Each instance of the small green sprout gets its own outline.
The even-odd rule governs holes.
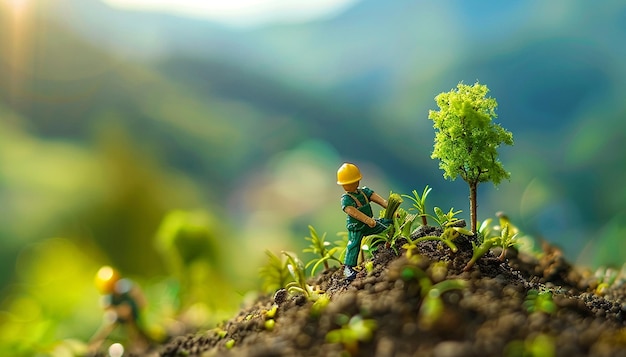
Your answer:
[[[529,313],[538,312],[542,312],[546,314],[551,314],[556,313],[557,307],[552,298],[552,293],[547,290],[540,290],[532,289],[527,292],[527,295],[523,305]]]
[[[502,246],[502,252],[498,258],[500,261],[504,261],[506,256],[506,252],[508,248],[514,246],[517,242],[516,238],[518,233],[513,234],[510,228],[508,223],[501,228],[501,233],[500,237],[496,239],[496,245]]]
[[[381,236],[387,234],[386,244],[387,249],[391,244],[401,233],[397,212],[399,208],[403,201],[401,195],[396,193],[391,192],[387,201],[387,208],[380,212],[383,218],[392,222],[388,229],[377,235]]]
[[[290,294],[301,294],[305,296],[310,300],[316,301],[323,292],[317,291],[311,286],[307,284],[305,271],[303,263],[294,253],[284,251],[281,253],[287,257],[287,268],[294,280],[288,283],[285,287]]]
[[[305,237],[305,239],[311,242],[311,245],[303,250],[304,253],[312,253],[320,256],[310,261],[305,265],[305,269],[308,269],[312,264],[311,276],[314,276],[315,272],[322,263],[327,271],[330,267],[328,261],[331,260],[335,261],[341,264],[340,258],[335,257],[335,253],[341,248],[338,246],[330,248],[331,244],[325,240],[326,232],[320,237],[313,226],[309,225],[310,237]]]
[[[489,239],[499,237],[496,235],[494,235],[494,228],[492,224],[493,220],[490,218],[488,218],[481,223],[478,230],[478,237],[480,242],[482,242]]]
[[[308,285],[306,284],[306,279],[303,262],[293,253],[283,251],[282,254],[287,257],[287,267],[289,272],[294,280],[286,285],[287,291],[290,293],[301,293],[308,297],[309,293]]]
[[[399,224],[400,236],[405,237],[409,237],[411,233],[413,224],[418,215],[414,214],[410,214],[403,209],[401,207],[397,212],[397,220]]]
[[[531,335],[525,341],[515,340],[511,342],[506,346],[505,351],[506,356],[514,357],[518,356],[523,357],[552,357],[556,356],[556,347],[554,338],[547,334],[541,333],[537,335]]]
[[[462,210],[455,211],[452,207],[446,214],[438,207],[434,207],[434,211],[436,216],[431,216],[438,224],[442,229],[446,229],[446,228],[455,224],[461,220],[455,216],[462,212]]]
[[[418,212],[417,216],[421,217],[422,225],[427,226],[428,224],[426,210],[426,206],[425,204],[426,198],[432,189],[427,185],[426,185],[423,192],[420,197],[419,193],[415,190],[412,191],[413,196],[405,195],[401,196],[409,199],[413,201],[413,206],[411,209],[415,210]]]
[[[409,239],[411,227],[416,217],[414,214],[409,214],[401,208],[399,208],[396,215],[393,218],[393,225],[389,229],[378,234],[367,236],[364,238],[361,246],[363,250],[371,253],[375,248],[382,244],[388,248],[392,248],[397,256],[398,254],[396,243],[399,238],[404,238]]]
[[[455,290],[460,290],[466,287],[466,281],[459,279],[449,279],[430,286],[430,288],[422,290],[423,301],[420,307],[420,315],[419,324],[425,328],[430,328],[442,316],[444,309],[444,304],[441,298],[442,294],[448,291]]]
[[[432,263],[428,269],[427,273],[428,272],[433,282],[438,282],[442,281],[447,277],[449,262],[443,261],[438,261],[433,263]]]
[[[402,197],[400,194],[395,193],[391,192],[389,196],[386,209],[384,211],[384,218],[391,220],[394,216],[397,210],[403,202]]]
[[[456,290],[460,290],[466,287],[466,281],[459,279],[452,279],[444,280],[434,284],[430,277],[423,270],[416,266],[412,265],[406,265],[401,272],[401,278],[406,281],[417,280],[420,286],[420,292],[422,299],[419,315],[419,322],[422,327],[428,328],[440,318],[444,310],[444,304],[440,296],[447,291]]]
[[[390,237],[387,233],[389,229],[378,234],[370,235],[363,238],[361,246],[361,249],[371,254],[375,249],[381,245],[392,248],[397,255],[397,250],[395,246],[395,242],[400,236],[399,231],[395,230],[399,234],[395,234]]]
[[[626,264],[624,264],[620,270],[615,269],[610,267],[601,267],[597,269],[594,275],[597,280],[598,285],[595,289],[595,294],[600,295],[604,295],[610,287],[616,284],[622,285],[626,276]]]
[[[263,290],[266,292],[273,292],[286,286],[291,280],[291,276],[288,267],[288,262],[286,258],[277,256],[267,249],[265,252],[268,258],[267,264],[261,268],[259,273],[263,280]]]
[[[274,329],[275,325],[275,320],[273,319],[269,319],[264,322],[264,326],[266,330],[271,331]]]
[[[319,317],[324,310],[330,302],[330,297],[326,294],[321,294],[319,297],[313,304],[310,311],[310,315],[313,317]]]
[[[460,234],[471,236],[475,235],[470,231],[461,227],[447,227],[440,236],[428,236],[420,237],[414,240],[410,240],[408,237],[409,242],[402,246],[404,250],[405,248],[408,259],[412,256],[417,248],[417,244],[424,241],[431,240],[440,241],[446,244],[452,251],[456,253],[458,249],[453,241],[460,236]]]
[[[373,334],[377,327],[376,320],[364,319],[359,315],[355,315],[346,322],[345,321],[346,319],[340,323],[341,328],[329,331],[326,335],[326,341],[330,343],[341,343],[349,354],[352,356],[358,355],[358,346],[359,342],[367,342],[371,340],[373,336]]]
[[[478,259],[479,259],[488,252],[495,242],[495,238],[484,240],[478,247],[472,240],[473,254],[471,259],[466,265],[462,271],[468,272],[474,266]]]
[[[222,329],[223,328],[217,327],[213,330],[218,338],[218,339],[222,339],[223,338],[227,335],[227,331]]]
[[[368,274],[368,276],[371,275],[374,269],[374,264],[371,260],[364,263],[364,266]]]
[[[276,314],[278,309],[278,305],[277,304],[273,304],[271,308],[265,313],[266,317],[270,318],[274,318]]]
[[[231,349],[233,348],[235,344],[235,340],[231,338],[227,342],[226,340],[225,346],[227,349]]]
[[[342,262],[345,258],[345,256],[347,251],[347,247],[349,240],[349,236],[347,231],[341,231],[336,233],[336,235],[342,239],[338,240],[337,240],[333,242],[340,252],[338,259]]]

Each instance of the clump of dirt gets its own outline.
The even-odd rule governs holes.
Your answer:
[[[469,272],[462,271],[472,256],[472,237],[462,235],[456,239],[457,253],[439,241],[425,241],[418,244],[418,254],[409,258],[401,246],[407,241],[400,238],[394,247],[380,247],[371,259],[373,267],[361,270],[353,282],[344,280],[342,269],[332,268],[311,280],[310,284],[325,292],[330,299],[327,305],[315,303],[303,296],[291,296],[281,289],[273,296],[264,296],[215,329],[177,337],[161,348],[160,355],[164,357],[189,356],[249,356],[264,357],[277,356],[429,356],[442,357],[467,356],[626,356],[626,305],[623,300],[626,292],[625,284],[620,282],[603,291],[603,296],[596,293],[597,282],[591,275],[570,265],[557,248],[544,244],[543,253],[538,255],[508,250],[505,263],[498,260],[496,251],[486,253]],[[347,329],[349,319],[356,316],[370,325],[355,325],[351,334],[339,340],[329,340],[330,331]],[[425,226],[412,233],[412,238],[442,233],[437,228]],[[458,282],[463,288],[435,289],[437,283]]]

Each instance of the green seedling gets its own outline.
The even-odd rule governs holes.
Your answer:
[[[399,208],[393,218],[393,228],[391,228],[378,234],[368,236],[364,238],[361,246],[364,251],[371,253],[374,249],[382,244],[387,248],[392,248],[397,256],[399,253],[396,247],[398,239],[402,238],[409,239],[411,229],[417,215],[409,214],[403,209]],[[390,232],[394,232],[391,235]]]
[[[325,310],[327,306],[330,302],[330,298],[327,294],[323,294],[319,296],[319,297],[313,304],[310,311],[310,315],[313,317],[319,317],[324,310]]]
[[[495,243],[495,237],[490,239],[484,240],[481,244],[477,246],[473,241],[471,242],[473,247],[473,254],[471,259],[462,270],[466,272],[470,271],[477,261],[479,259],[486,254]]]
[[[217,327],[213,330],[218,338],[218,339],[222,339],[223,338],[227,335],[227,331],[222,329],[223,328]]]
[[[275,320],[273,319],[269,319],[264,322],[264,326],[266,330],[271,331],[274,329],[275,325]]]
[[[391,192],[389,196],[386,209],[384,211],[384,215],[383,217],[390,220],[393,219],[396,212],[402,203],[403,202],[402,197],[400,194],[395,193]]]
[[[514,246],[517,242],[516,238],[518,233],[513,234],[510,229],[508,223],[502,227],[500,237],[496,238],[496,242],[495,244],[502,247],[502,252],[498,258],[500,261],[504,261],[506,256],[506,252],[508,248]]]
[[[273,304],[271,308],[265,314],[266,317],[270,319],[274,318],[276,315],[278,309],[278,305],[277,304]]]
[[[347,247],[349,240],[349,236],[347,231],[340,231],[342,232],[337,232],[337,236],[341,238],[340,240],[337,240],[333,242],[336,247],[337,247],[339,252],[340,252],[339,255],[338,259],[342,262],[345,258],[345,256],[347,251]]]
[[[447,229],[446,228],[454,225],[461,220],[455,216],[462,212],[461,210],[455,211],[452,207],[446,214],[438,207],[434,207],[435,216],[431,216],[437,223],[442,229]]]
[[[338,246],[331,247],[331,243],[325,240],[326,232],[320,237],[313,226],[309,225],[310,237],[305,237],[305,239],[311,242],[310,246],[302,251],[305,253],[312,253],[320,257],[309,261],[305,266],[305,270],[312,266],[311,272],[311,276],[314,276],[318,267],[322,264],[327,271],[330,268],[329,261],[335,261],[341,264],[341,261],[334,255],[342,248]]]
[[[417,211],[417,215],[422,219],[422,225],[427,226],[428,224],[427,218],[426,207],[425,202],[428,195],[432,189],[427,185],[426,185],[420,197],[419,193],[415,190],[412,191],[413,196],[407,195],[402,195],[402,197],[408,198],[413,202],[413,206],[411,209]]]
[[[453,290],[460,290],[466,287],[466,281],[459,279],[451,279],[449,280],[444,280],[432,286],[424,292],[422,294],[424,298],[420,307],[420,317],[419,324],[424,328],[430,328],[433,324],[439,320],[445,308],[441,296],[445,292]]]
[[[540,290],[532,289],[527,292],[527,295],[523,305],[529,313],[537,312],[541,312],[547,314],[553,314],[557,311],[557,307],[552,298],[552,293],[547,290]]]
[[[449,262],[442,261],[438,261],[431,264],[427,271],[429,275],[434,283],[443,281],[447,276],[448,272],[448,270]]]
[[[505,349],[505,356],[510,357],[552,357],[556,356],[556,347],[554,338],[547,334],[541,333],[537,335],[532,335],[525,340],[515,340],[510,342]]]
[[[425,241],[430,240],[440,241],[448,246],[452,251],[452,252],[456,253],[458,249],[453,241],[460,236],[460,234],[471,236],[475,235],[470,231],[461,227],[447,227],[440,236],[428,236],[420,237],[414,240],[410,240],[402,248],[406,250],[407,258],[410,258],[414,253],[417,248],[418,243]]]
[[[277,311],[278,313],[278,305],[274,303],[270,309],[265,312],[265,320],[264,325],[266,330],[271,331],[273,330],[275,325],[276,325],[276,321],[274,319],[276,316]]]
[[[359,342],[367,342],[371,340],[377,327],[376,321],[369,319],[363,319],[360,315],[356,315],[348,320],[346,316],[341,316],[344,320],[340,322],[341,328],[329,331],[326,335],[326,341],[330,343],[338,343],[342,344],[347,352],[352,356],[358,355],[359,349]]]
[[[292,280],[290,272],[288,268],[288,262],[286,258],[277,256],[267,249],[265,252],[268,258],[268,263],[260,269],[259,273],[263,281],[263,290],[266,292],[273,292],[284,287]]]
[[[371,255],[376,248],[382,244],[387,248],[392,248],[397,256],[398,252],[396,246],[396,242],[399,238],[409,234],[411,226],[415,218],[415,215],[408,215],[407,212],[399,207],[402,202],[402,199],[400,195],[395,193],[391,193],[388,202],[387,209],[381,212],[381,217],[391,221],[392,222],[387,229],[377,234],[370,235],[364,237],[361,243],[361,256],[363,259],[363,252],[367,252]]]
[[[615,282],[620,274],[616,269],[609,268],[605,267],[601,267],[596,270],[595,274],[596,280],[597,278],[598,285],[595,290],[596,295],[603,295],[606,293],[607,289],[611,287]]]
[[[401,195],[396,193],[391,192],[389,196],[387,205],[386,209],[381,212],[383,218],[392,222],[392,223],[385,232],[380,234],[386,234],[388,238],[388,242],[400,235],[401,229],[397,222],[399,221],[396,214],[399,208],[403,201]]]
[[[374,269],[374,264],[371,260],[364,263],[364,266],[368,274],[368,276],[371,275]]]
[[[311,286],[307,284],[305,271],[303,263],[294,253],[283,251],[282,254],[287,257],[287,268],[289,272],[294,280],[286,284],[285,288],[291,295],[301,294],[305,296],[310,300],[316,301],[323,292],[317,291]]]
[[[493,221],[490,217],[482,222],[478,230],[478,238],[481,243],[487,240],[498,237],[496,236],[494,232],[494,228],[492,224]]]
[[[507,179],[511,176],[503,167],[498,158],[497,148],[502,144],[513,145],[513,135],[499,125],[492,122],[497,116],[495,110],[498,102],[493,98],[487,97],[488,87],[477,82],[472,86],[461,83],[449,92],[441,93],[434,98],[440,110],[430,110],[428,118],[433,120],[433,126],[436,131],[433,150],[431,158],[440,160],[439,166],[444,172],[444,178],[454,180],[458,175],[468,184],[470,192],[470,209],[471,231],[476,232],[477,187],[479,183],[492,181],[497,186],[502,179]]]
[[[306,281],[304,266],[301,260],[293,253],[283,251],[282,254],[287,257],[287,266],[288,270],[292,277],[294,281],[290,282],[286,286],[287,291],[292,294],[297,293],[303,294],[308,297],[309,295],[309,287]]]
[[[452,279],[446,280],[433,284],[432,280],[423,270],[416,266],[410,265],[405,267],[401,272],[401,278],[406,281],[417,280],[420,286],[420,292],[422,299],[419,312],[419,323],[424,328],[428,328],[440,318],[445,308],[441,296],[445,292],[453,290],[460,290],[466,287],[466,281],[459,279]]]
[[[397,215],[396,220],[398,221],[399,225],[400,236],[405,237],[409,237],[411,233],[413,225],[417,216],[416,214],[410,214],[403,209],[399,208],[396,214]]]
[[[235,344],[235,340],[231,338],[230,340],[229,338],[229,340],[225,342],[225,346],[227,349],[231,349],[233,348]]]

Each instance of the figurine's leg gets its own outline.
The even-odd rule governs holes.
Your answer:
[[[138,325],[135,321],[129,321],[127,323],[129,335],[131,342],[132,350],[136,353],[140,354],[144,353],[149,347],[151,339],[147,335]]]
[[[114,323],[104,323],[96,332],[89,342],[89,350],[94,352],[98,350],[103,341],[107,338],[117,325],[115,321]]]
[[[358,255],[360,248],[361,241],[363,236],[361,231],[353,231],[349,230],[349,240],[347,246],[347,250],[344,262],[346,266],[352,267],[357,265]]]
[[[345,258],[344,262],[345,266],[344,275],[349,279],[353,279],[356,275],[356,271],[352,268],[357,265],[358,257],[361,241],[363,236],[361,231],[355,231],[349,230],[349,239]]]

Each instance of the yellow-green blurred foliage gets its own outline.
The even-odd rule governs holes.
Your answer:
[[[182,314],[182,319],[193,326],[206,325],[208,321],[215,322],[218,317],[223,317],[231,312],[236,308],[241,297],[234,293],[233,282],[238,278],[228,266],[234,262],[241,262],[240,257],[234,256],[228,256],[230,245],[226,242],[232,239],[219,224],[217,220],[204,211],[181,211],[177,210],[168,213],[163,220],[156,234],[156,246],[169,273],[177,282],[178,313]],[[198,318],[198,314],[206,320]]]
[[[62,339],[73,337],[86,340],[98,325],[101,313],[98,309],[98,295],[92,284],[94,272],[99,268],[93,258],[97,253],[93,246],[86,244],[76,244],[66,239],[55,238],[29,245],[19,255],[17,263],[17,281],[7,287],[6,294],[3,301],[0,323],[0,355],[31,355],[36,351],[50,351]]]
[[[10,268],[2,271],[2,280],[11,282],[2,289],[0,309],[0,355],[32,355],[36,353],[61,353],[84,347],[79,341],[86,342],[99,326],[102,314],[93,278],[100,265],[109,263],[142,286],[148,300],[145,316],[149,328],[155,336],[183,332],[194,327],[207,326],[227,317],[236,309],[244,291],[254,288],[254,284],[234,284],[238,275],[229,271],[230,261],[221,257],[230,249],[227,223],[215,217],[211,207],[203,202],[203,194],[189,179],[173,170],[166,170],[148,156],[143,148],[138,148],[117,120],[99,128],[93,147],[85,148],[65,141],[35,140],[16,123],[9,125],[5,123],[0,131],[0,158],[5,214],[0,235],[19,239],[3,239],[3,254],[9,264],[15,261],[9,254],[18,254],[13,276]],[[171,209],[193,207],[191,212]],[[47,239],[53,235],[65,238]],[[247,257],[239,255],[243,262]]]

